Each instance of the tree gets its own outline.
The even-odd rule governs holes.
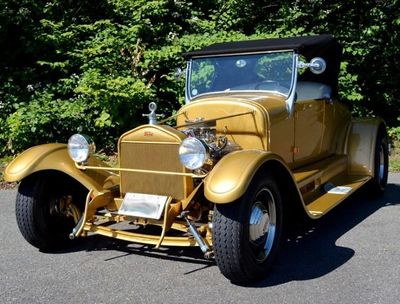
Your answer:
[[[390,126],[397,126],[400,115],[399,97],[399,60],[397,54],[399,46],[400,9],[398,1],[364,1],[361,5],[354,0],[346,2],[320,0],[290,1],[209,0],[205,1],[167,0],[99,0],[94,6],[93,1],[40,1],[26,0],[20,1],[4,0],[0,5],[0,41],[2,46],[0,53],[0,155],[18,152],[32,145],[56,140],[65,142],[72,133],[80,131],[91,135],[102,149],[113,148],[120,133],[144,122],[142,115],[150,101],[156,101],[164,114],[169,115],[183,103],[183,82],[175,79],[173,73],[176,67],[184,67],[181,53],[216,42],[259,38],[330,33],[339,39],[344,46],[340,93],[341,98],[352,104],[355,115],[382,115]]]

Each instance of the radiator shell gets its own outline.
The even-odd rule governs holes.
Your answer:
[[[130,131],[122,135],[118,144],[119,156],[119,160],[121,168],[188,173],[187,169],[180,163],[178,154],[179,146],[182,141],[186,136],[182,133],[168,126],[148,125],[144,125]],[[171,196],[176,200],[181,200],[186,197],[193,189],[193,182],[191,177],[166,175],[150,173],[128,172],[121,172],[121,195],[123,196],[128,192],[142,193]]]

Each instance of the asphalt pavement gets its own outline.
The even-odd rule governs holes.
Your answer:
[[[198,248],[188,249],[182,248],[154,250],[147,247],[128,243],[99,236],[89,236],[81,246],[70,251],[49,254],[40,252],[25,241],[19,232],[15,221],[14,208],[16,190],[5,190],[0,192],[0,303],[184,303],[358,303],[400,303],[400,174],[391,174],[385,195],[378,199],[369,198],[365,191],[347,200],[318,222],[292,235],[285,243],[280,254],[268,276],[264,281],[248,286],[233,285],[221,275],[216,265],[203,260]]]

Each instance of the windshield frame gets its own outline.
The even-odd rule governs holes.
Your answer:
[[[292,94],[296,79],[297,79],[297,51],[293,49],[283,49],[281,50],[266,51],[254,52],[250,52],[232,53],[212,55],[196,56],[190,58],[187,62],[186,74],[185,91],[185,103],[187,104],[201,97],[206,96],[225,94],[236,93],[272,93],[277,94],[283,96],[288,100]],[[287,94],[281,92],[276,90],[259,90],[252,89],[248,90],[230,90],[216,91],[203,93],[193,96],[192,97],[190,93],[191,75],[193,60],[205,58],[230,57],[228,56],[236,57],[248,55],[266,54],[283,53],[285,52],[292,53],[292,71],[290,87]]]

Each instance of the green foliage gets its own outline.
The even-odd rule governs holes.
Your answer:
[[[10,115],[7,120],[7,135],[8,133],[7,149],[12,152],[20,151],[28,146],[38,144],[43,141],[52,141],[57,138],[64,143],[71,134],[65,130],[75,130],[79,125],[82,129],[86,129],[83,124],[87,124],[85,116],[83,114],[85,107],[83,100],[74,102],[66,101],[55,99],[53,94],[46,91],[41,93],[36,93],[32,101],[26,105],[18,108],[15,112]]]
[[[388,130],[388,134],[392,141],[396,141],[400,143],[400,127],[394,127],[396,128],[391,128]]]
[[[141,114],[147,111],[147,103],[155,100],[166,117],[177,110],[184,101],[184,82],[174,78],[174,68],[185,66],[181,54],[217,42],[274,37],[331,33],[343,43],[344,49],[340,78],[340,98],[353,106],[354,115],[380,115],[388,122],[393,137],[399,136],[397,119],[400,115],[400,67],[398,53],[400,42],[400,6],[398,0],[369,1],[354,1],[301,0],[291,1],[207,0],[203,1],[167,0],[119,0],[79,1],[5,0],[0,3],[0,142],[0,155],[13,154],[35,144],[56,141],[65,142],[72,133],[80,131],[91,135],[102,149],[112,149],[121,133],[146,121]]]
[[[6,166],[12,161],[13,157],[9,156],[2,158],[0,158],[0,187],[3,188],[4,188],[2,184],[4,184],[6,183],[3,178],[3,173]]]
[[[392,137],[391,154],[389,158],[389,170],[392,172],[400,172],[400,142],[399,137],[397,137],[397,139],[393,139],[393,137]],[[399,132],[397,136],[400,135]]]

